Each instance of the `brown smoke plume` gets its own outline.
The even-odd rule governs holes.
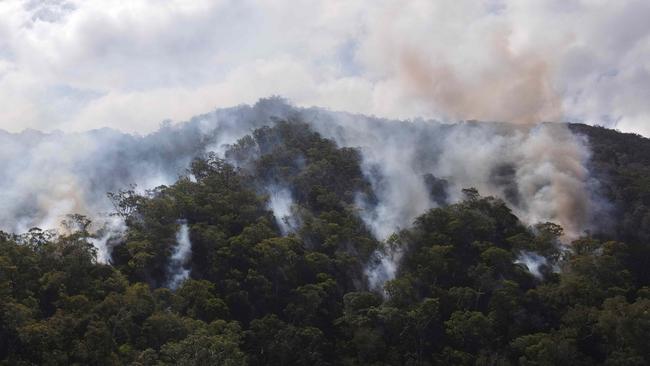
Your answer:
[[[528,198],[530,206],[525,213],[531,217],[524,216],[524,220],[530,222],[541,221],[550,219],[562,225],[565,230],[565,239],[572,240],[579,236],[588,225],[590,200],[587,185],[588,173],[585,164],[589,157],[589,152],[585,145],[563,124],[556,124],[548,123],[541,126],[531,133],[522,145],[520,167],[517,173],[520,195]]]
[[[445,60],[445,55],[429,54],[426,49],[406,48],[399,54],[397,76],[408,96],[425,102],[435,114],[451,120],[468,120],[499,121],[521,124],[526,137],[518,148],[517,175],[520,196],[525,198],[527,207],[522,207],[518,212],[528,223],[540,220],[554,220],[564,227],[568,239],[578,236],[587,224],[589,200],[586,184],[587,174],[584,164],[588,157],[588,149],[562,124],[535,127],[540,123],[547,121],[556,122],[562,119],[562,98],[553,86],[554,65],[551,52],[545,54],[525,49],[514,51],[510,43],[511,33],[502,29],[486,37],[490,42],[481,62],[469,66],[458,62],[451,64]],[[496,193],[487,185],[487,193]]]
[[[561,98],[554,89],[551,81],[552,63],[533,51],[513,52],[509,46],[507,33],[499,33],[492,37],[490,58],[477,74],[466,75],[443,59],[434,59],[412,48],[407,49],[402,52],[399,59],[398,77],[402,80],[408,93],[414,97],[429,103],[435,111],[452,120],[467,120],[472,119],[510,122],[524,124],[538,123],[542,121],[557,121],[562,117]]]

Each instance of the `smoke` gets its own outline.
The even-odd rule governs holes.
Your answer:
[[[105,194],[136,184],[141,189],[172,183],[183,174],[194,157],[213,151],[223,156],[228,147],[258,127],[273,124],[272,119],[300,118],[325,137],[335,140],[339,146],[359,148],[362,158],[362,171],[371,184],[375,197],[371,201],[360,195],[357,199],[361,217],[376,237],[383,241],[397,229],[410,227],[416,217],[428,209],[462,199],[461,188],[476,187],[482,195],[501,197],[525,223],[556,222],[564,227],[567,240],[577,236],[591,227],[598,200],[593,197],[587,164],[590,154],[585,140],[571,133],[565,124],[518,124],[463,122],[448,124],[430,120],[396,121],[315,108],[295,108],[278,98],[262,99],[254,105],[220,109],[179,124],[163,123],[158,131],[144,136],[130,135],[107,129],[72,134],[26,131],[16,134],[0,132],[0,168],[5,173],[0,180],[0,229],[21,233],[36,225],[46,229],[55,228],[63,215],[73,212],[85,214],[93,219],[113,210]],[[269,208],[273,211],[284,234],[290,233],[297,224],[291,213],[292,199],[290,191],[269,183],[263,190],[269,194]],[[389,250],[378,254],[384,264],[377,274],[369,273],[372,278],[392,278],[399,256]],[[99,239],[96,243],[101,254],[108,242]]]
[[[531,223],[550,221],[560,223],[570,237],[578,236],[589,224],[592,207],[586,165],[589,158],[589,151],[584,140],[572,134],[564,124],[547,123],[529,126],[514,126],[506,124],[469,122],[453,124],[445,124],[433,121],[400,122],[376,119],[362,116],[311,109],[307,111],[315,128],[326,136],[334,138],[341,146],[358,146],[362,152],[364,172],[372,184],[379,203],[375,205],[360,203],[365,209],[362,216],[379,239],[384,239],[398,228],[408,227],[417,216],[427,209],[437,206],[440,201],[440,185],[435,193],[427,180],[443,182],[448,200],[452,203],[462,199],[462,188],[476,187],[482,195],[492,195],[504,199],[524,222]]]
[[[401,228],[409,227],[417,216],[444,201],[456,202],[462,198],[462,188],[476,187],[482,195],[501,197],[526,224],[549,221],[558,223],[565,228],[564,240],[568,241],[580,235],[590,224],[590,219],[597,209],[594,204],[586,165],[590,155],[585,140],[572,134],[566,125],[549,123],[513,126],[509,124],[468,122],[449,124],[430,121],[396,122],[354,115],[312,109],[306,111],[315,128],[326,136],[334,138],[341,146],[358,146],[362,152],[364,173],[371,183],[377,198],[377,203],[366,202],[361,196],[358,203],[362,210],[361,216],[378,239],[384,240],[393,232]],[[400,255],[389,248],[375,254],[381,259],[370,264],[366,271],[374,287],[379,281],[392,279]]]
[[[439,114],[451,120],[478,119],[528,124],[544,121],[558,121],[562,116],[560,95],[555,92],[550,82],[552,73],[548,61],[533,53],[514,54],[507,44],[508,34],[498,34],[491,40],[492,46],[488,52],[492,58],[490,66],[469,75],[462,75],[463,70],[458,70],[449,64],[426,62],[432,58],[412,50],[406,50],[401,56],[398,76],[408,93],[414,97],[431,104],[431,108],[439,110]]]
[[[106,220],[101,228],[95,233],[95,237],[90,240],[90,241],[97,250],[97,261],[101,263],[110,263],[112,250],[114,246],[119,245],[126,232],[127,228],[123,218],[116,216],[109,216]]]
[[[286,235],[294,231],[298,225],[297,219],[292,212],[292,207],[294,203],[290,189],[274,186],[267,187],[269,194],[269,198],[268,207],[273,213],[277,224],[281,231],[282,235]]]
[[[361,200],[359,204],[364,208],[362,217],[378,239],[385,239],[398,228],[409,226],[414,218],[432,206],[424,179],[417,170],[415,158],[417,158],[415,151],[416,146],[406,143],[407,139],[415,137],[397,133],[377,139],[369,139],[365,141],[358,141],[362,147],[363,157],[363,170],[379,200],[375,206]]]
[[[548,265],[546,258],[537,254],[533,252],[522,251],[514,263],[520,264],[526,267],[527,270],[534,276],[539,279],[543,279],[543,275],[541,271],[542,268]]]
[[[61,132],[44,133],[28,129],[20,133],[10,133],[0,130],[0,169],[3,173],[0,177],[0,230],[19,233],[27,231],[30,227],[56,228],[67,213],[80,213],[95,219],[113,211],[113,207],[106,194],[134,185],[141,191],[161,185],[171,184],[184,174],[192,159],[212,150],[219,152],[253,129],[269,123],[268,116],[274,112],[261,103],[256,109],[246,106],[215,111],[209,114],[198,116],[185,123],[173,125],[167,122],[162,124],[159,130],[144,136],[125,134],[108,128],[80,133],[65,134]]]
[[[384,243],[384,245],[374,253],[372,258],[366,267],[364,271],[368,279],[368,285],[370,289],[381,292],[382,294],[387,295],[383,288],[384,282],[394,279],[397,273],[398,265],[403,253],[403,249],[394,245],[389,245],[392,243]]]
[[[588,186],[588,172],[586,168],[586,164],[589,158],[589,151],[579,138],[571,134],[566,125],[547,124],[533,128],[521,147],[519,168],[516,173],[516,178],[519,188],[519,195],[524,198],[525,205],[519,214],[525,222],[540,222],[548,218],[561,224],[565,230],[566,240],[574,239],[581,234],[588,224],[591,205]]]
[[[45,1],[0,1],[0,126],[12,130],[28,127],[76,130],[109,125],[132,131],[150,131],[162,118],[186,119],[218,104],[252,103],[261,96],[276,93],[286,95],[302,106],[318,105],[393,118],[423,116],[452,120],[475,119],[530,123],[556,119],[561,112],[566,120],[595,121],[649,136],[650,69],[643,62],[650,54],[650,2],[642,0],[586,1],[457,0],[453,1],[409,0],[306,1],[201,1],[161,7],[157,1],[49,0]]]
[[[169,279],[168,286],[171,289],[175,289],[187,279],[189,278],[190,270],[186,266],[188,265],[192,255],[191,244],[187,222],[181,221],[179,229],[176,235],[176,246],[171,257],[168,272]]]

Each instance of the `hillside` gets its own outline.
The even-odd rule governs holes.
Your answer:
[[[598,182],[598,188],[603,204],[607,206],[607,214],[599,219],[599,230],[595,231],[593,235],[599,235],[603,238],[622,241],[631,246],[633,262],[629,264],[634,269],[641,284],[650,284],[650,253],[647,248],[650,241],[650,139],[634,134],[627,134],[604,128],[574,124],[569,127],[576,133],[588,136],[592,156],[590,160],[589,167],[593,179]]]
[[[380,154],[368,171],[368,145],[351,146],[356,134],[324,122],[317,127],[305,117],[323,112],[284,113],[283,118],[254,120],[243,137],[224,145],[221,156],[202,150],[216,141],[200,137],[203,145],[169,139],[190,152],[173,160],[180,165],[188,155],[189,169],[174,182],[144,191],[124,187],[109,194],[115,217],[123,226],[118,236],[96,229],[88,216],[69,215],[59,233],[34,228],[23,234],[0,233],[0,357],[2,364],[101,365],[493,365],[642,365],[650,363],[650,273],[650,139],[586,125],[570,125],[575,135],[585,137],[589,148],[589,186],[600,208],[589,215],[595,223],[569,243],[561,226],[550,222],[535,222],[516,216],[538,206],[513,185],[527,166],[517,166],[514,161],[495,165],[484,185],[504,195],[494,197],[473,186],[454,189],[469,180],[457,175],[421,177],[430,204],[411,221],[410,212],[388,204],[392,192],[415,190],[420,185],[404,183],[391,192],[389,176],[376,165],[394,166],[397,178],[404,167],[425,166],[432,154],[454,158],[445,146],[462,127],[462,133],[484,142],[484,130],[501,131],[502,125],[435,126],[433,131],[415,123],[394,138],[419,136],[426,145],[441,144],[434,152],[402,153],[403,163],[386,161]],[[100,241],[110,262],[97,261]],[[386,139],[384,149],[400,146]],[[395,215],[403,220],[380,220]],[[164,159],[157,152],[150,160]]]

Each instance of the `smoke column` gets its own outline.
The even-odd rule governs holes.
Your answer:
[[[297,224],[293,216],[292,211],[293,199],[290,190],[285,188],[281,188],[274,186],[268,187],[269,197],[268,208],[273,212],[277,224],[281,231],[282,235],[286,235],[295,230]]]
[[[386,281],[394,279],[397,273],[399,262],[401,258],[402,252],[400,248],[384,247],[374,253],[374,260],[366,266],[365,271],[364,271],[368,279],[369,288],[381,292],[386,296],[387,295],[383,290],[383,286]]]
[[[515,262],[516,264],[520,264],[526,267],[527,270],[534,276],[539,279],[543,278],[540,268],[547,265],[547,261],[545,257],[539,255],[533,252],[523,251],[519,256]]]
[[[116,216],[112,216],[107,219],[102,227],[96,233],[94,238],[90,240],[90,241],[97,250],[97,261],[106,264],[110,263],[110,254],[114,246],[120,243],[120,241],[123,237],[127,229],[125,222],[121,217]]]
[[[189,229],[186,222],[182,222],[176,235],[176,242],[177,244],[171,257],[170,263],[168,271],[170,280],[167,286],[171,289],[175,289],[189,277],[189,269],[185,268],[191,257],[191,243],[189,235]]]

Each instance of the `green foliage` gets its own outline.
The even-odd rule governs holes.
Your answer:
[[[613,223],[614,234],[596,233],[578,239],[568,247],[561,246],[562,228],[550,222],[525,228],[500,199],[482,196],[475,188],[464,189],[465,200],[424,212],[409,228],[396,233],[384,244],[374,239],[357,214],[356,197],[361,194],[372,201],[373,191],[361,172],[359,151],[339,148],[298,121],[291,119],[257,130],[228,149],[228,162],[210,154],[192,162],[188,174],[170,186],[161,186],[140,195],[132,188],[111,195],[117,214],[125,219],[128,229],[121,243],[112,250],[112,265],[98,264],[91,233],[92,223],[80,214],[67,217],[62,234],[34,229],[23,235],[0,233],[0,365],[422,365],[641,365],[650,363],[647,341],[650,335],[650,288],[647,263],[648,225],[644,226],[648,209],[647,158],[610,142],[609,132],[582,128],[607,154],[595,150],[595,165],[613,175],[608,190],[623,210],[621,219]],[[396,278],[386,283],[382,291],[369,291],[364,270],[376,249],[387,246],[399,253],[400,263]],[[192,248],[190,278],[174,290],[168,289],[169,265],[181,219],[188,225]],[[284,237],[268,207],[268,185],[289,189],[294,199],[292,212],[298,225]],[[523,251],[543,255],[549,263],[538,279],[516,261]],[[637,137],[624,136],[623,140],[638,144]],[[446,190],[446,182],[431,182]]]

